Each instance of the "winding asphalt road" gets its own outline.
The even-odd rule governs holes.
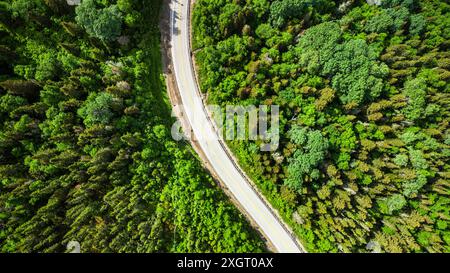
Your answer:
[[[173,70],[185,113],[198,143],[217,175],[226,186],[237,201],[257,225],[279,253],[298,253],[305,252],[303,248],[266,203],[263,198],[251,185],[240,171],[226,151],[223,142],[216,132],[203,103],[195,77],[192,63],[190,43],[190,0],[172,0],[170,4],[171,14],[171,50]]]

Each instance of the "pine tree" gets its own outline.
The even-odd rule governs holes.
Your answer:
[[[31,99],[36,99],[39,95],[39,91],[40,87],[36,81],[32,80],[5,80],[7,81],[0,82],[0,87],[5,88],[3,89],[8,90],[11,94],[25,97]]]
[[[55,13],[61,15],[68,12],[70,10],[70,6],[67,4],[67,0],[44,0],[45,4]]]
[[[75,36],[79,36],[82,32],[82,28],[75,23],[66,21],[62,21],[61,24],[65,31],[72,36],[77,37]]]

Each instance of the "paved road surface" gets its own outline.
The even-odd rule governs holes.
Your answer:
[[[171,9],[171,39],[173,68],[178,88],[186,114],[199,145],[202,150],[217,174],[243,208],[259,227],[266,237],[271,242],[278,252],[285,253],[295,253],[304,252],[302,248],[274,214],[258,194],[239,171],[224,149],[223,144],[214,130],[206,112],[197,86],[191,60],[189,25],[189,0],[172,0],[170,5]]]

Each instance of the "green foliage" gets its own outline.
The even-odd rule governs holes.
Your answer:
[[[101,9],[96,6],[95,0],[84,0],[76,9],[76,22],[85,28],[88,34],[101,40],[105,42],[113,41],[121,34],[122,28],[122,16],[119,9],[116,5],[111,5],[107,7]]]
[[[13,17],[14,28],[0,34],[0,168],[0,252],[64,252],[69,241],[79,241],[82,252],[146,253],[175,252],[265,252],[264,243],[205,171],[188,144],[173,141],[169,132],[172,121],[162,75],[158,21],[161,2],[156,0],[133,1],[95,1],[83,0],[74,13],[65,9],[66,0],[24,1],[11,1],[13,9],[6,8],[0,1],[1,25],[6,17]],[[131,39],[128,47],[107,43],[123,32]],[[89,35],[99,38],[102,42],[85,36],[75,22],[76,15],[80,24],[87,29]],[[122,29],[120,11],[133,17]],[[8,16],[3,17],[3,11],[8,11]]]
[[[341,43],[342,36],[342,32],[339,25],[334,22],[326,22],[308,29],[301,38],[298,43],[297,48],[300,64],[306,68],[308,72],[312,74],[321,73],[321,72],[328,60],[332,59],[336,50],[336,46]]]
[[[370,5],[363,1],[354,1],[348,6],[332,1],[233,1],[233,7],[227,7],[229,1],[198,0],[194,9],[194,40],[196,45],[201,87],[211,103],[222,105],[235,104],[274,104],[280,106],[280,148],[274,153],[258,152],[258,141],[232,141],[228,143],[246,172],[292,227],[310,252],[450,252],[450,240],[443,223],[448,217],[449,167],[448,163],[449,149],[449,78],[448,51],[450,7],[445,1],[383,0],[380,5]],[[218,17],[231,15],[230,10],[238,10],[237,5],[247,15],[236,30],[234,20],[223,20],[218,31]]]
[[[366,31],[370,32],[383,33],[394,33],[399,30],[401,30],[408,20],[410,14],[407,8],[403,7],[399,8],[382,9],[379,14],[369,19],[369,20],[365,26]],[[416,21],[419,18],[415,18]]]
[[[46,10],[46,7],[42,0],[16,0],[12,1],[10,6],[12,15],[14,18],[21,17],[27,21],[32,20],[33,16],[41,15],[45,14]]]
[[[299,19],[306,16],[308,12],[311,12],[311,10],[316,9],[322,12],[329,11],[334,5],[333,1],[323,0],[277,0],[273,1],[270,7],[270,13],[269,20],[274,27],[279,28],[283,27],[289,20],[295,19]]]
[[[425,29],[426,27],[426,19],[420,14],[415,14],[411,16],[410,20],[409,33],[412,35],[421,35]]]
[[[423,170],[419,170],[418,172],[417,170],[416,178],[411,180],[405,181],[402,186],[403,186],[403,194],[408,197],[414,196],[427,184],[428,180],[429,173],[428,172]]]
[[[383,0],[382,2],[381,0],[382,7],[392,8],[393,7],[405,7],[411,10],[417,7],[419,2],[419,0]]]
[[[410,149],[409,154],[412,166],[416,169],[427,169],[428,167],[427,161],[425,160],[421,151],[417,150]]]
[[[301,190],[305,175],[312,175],[318,171],[315,168],[318,164],[322,162],[325,156],[328,146],[328,142],[319,131],[310,131],[306,128],[302,128],[295,126],[289,132],[291,141],[298,147],[289,163],[287,170],[289,174],[285,182],[286,185],[300,192]]]
[[[407,165],[408,163],[408,156],[403,154],[401,154],[397,155],[394,159],[394,163],[401,167],[403,167]]]
[[[277,0],[272,3],[270,7],[270,20],[273,26],[277,28],[281,27],[285,24],[287,20],[294,18],[299,18],[303,16],[307,11],[308,7],[311,3],[311,1],[306,0],[287,0],[281,1]]]
[[[63,14],[68,12],[69,10],[69,6],[66,0],[44,0],[45,3],[54,13],[59,14]]]
[[[35,81],[31,80],[7,80],[0,83],[0,87],[4,88],[4,89],[9,91],[11,94],[26,97],[28,98],[35,97],[39,91],[39,86]]]
[[[300,64],[307,67],[309,73],[315,73],[332,78],[332,86],[337,91],[340,96],[341,101],[345,104],[353,102],[358,104],[375,99],[380,95],[383,89],[383,83],[382,78],[387,75],[388,69],[385,65],[376,61],[376,57],[365,41],[357,39],[348,41],[343,43],[339,43],[342,34],[338,24],[334,23],[324,23],[307,30],[305,34],[300,40],[297,49],[299,53]]]
[[[413,121],[422,118],[425,112],[426,100],[426,94],[427,86],[425,82],[420,78],[416,78],[406,82],[404,86],[403,93],[408,99],[408,105],[404,109],[404,113],[407,118]]]
[[[404,207],[407,203],[406,200],[403,195],[397,194],[396,194],[381,201],[380,200],[380,205],[384,211],[384,212],[388,214],[392,214],[404,208]]]
[[[263,39],[268,39],[276,35],[277,33],[278,32],[274,29],[268,24],[263,24],[259,25],[255,32],[255,34],[259,37]]]
[[[38,65],[36,69],[35,76],[36,80],[41,81],[47,80],[48,79],[52,79],[56,73],[57,69],[57,62],[54,54],[51,54],[54,52],[48,52],[39,56],[39,60]]]
[[[110,121],[113,116],[112,108],[113,96],[107,93],[101,93],[93,99],[88,100],[85,106],[79,109],[78,113],[83,119],[86,126],[91,126],[98,123],[105,125],[109,124]]]

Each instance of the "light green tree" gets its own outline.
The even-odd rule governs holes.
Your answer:
[[[322,136],[321,131],[314,131],[303,127],[295,126],[289,132],[292,143],[297,144],[297,149],[294,153],[293,158],[289,160],[288,171],[288,176],[284,183],[296,191],[300,191],[304,180],[304,175],[309,175],[316,180],[319,173],[316,168],[320,162],[322,162],[325,157],[326,150],[328,149],[328,140]]]
[[[104,42],[106,42],[114,40],[120,35],[122,26],[122,15],[116,5],[111,5],[105,8],[98,8],[94,0],[84,0],[76,9],[76,19],[77,23],[84,27],[88,34],[101,40]]]

